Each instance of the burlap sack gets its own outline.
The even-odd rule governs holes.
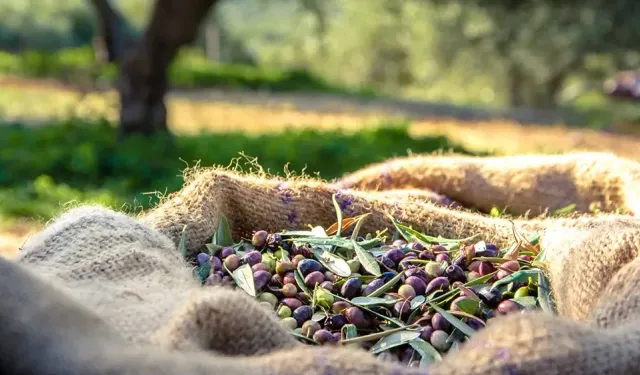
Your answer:
[[[640,371],[640,330],[636,316],[640,307],[640,261],[636,260],[640,241],[640,223],[632,216],[603,215],[592,217],[511,221],[440,207],[417,196],[403,200],[400,193],[354,191],[312,180],[287,181],[239,174],[221,170],[209,170],[192,177],[186,187],[146,216],[137,219],[99,207],[84,207],[69,211],[27,244],[15,263],[0,261],[0,294],[4,297],[0,312],[0,367],[22,373],[100,374],[104,373],[311,374],[426,374],[424,370],[405,368],[376,359],[362,350],[338,347],[309,347],[297,343],[278,324],[276,318],[240,291],[199,287],[175,249],[183,226],[187,225],[189,254],[195,254],[212,235],[222,214],[229,219],[235,236],[248,236],[253,229],[302,228],[305,224],[328,225],[336,221],[330,199],[334,192],[346,216],[370,212],[364,232],[390,226],[386,212],[424,232],[452,237],[480,234],[502,246],[512,242],[514,227],[525,235],[543,229],[541,245],[548,255],[549,273],[560,316],[537,313],[519,314],[495,319],[457,352],[427,370],[429,374],[632,374]],[[573,170],[606,170],[586,154],[583,166],[578,155],[564,157],[574,163]],[[458,165],[482,165],[483,159],[450,158],[450,175],[458,175]],[[570,186],[588,186],[583,174],[572,173],[558,179]],[[579,202],[591,201],[595,188],[575,191]],[[639,166],[607,155],[611,165],[628,165],[632,174]],[[541,181],[549,174],[540,167],[541,178],[531,173],[534,168],[521,168],[530,179]],[[632,202],[632,192],[623,191],[619,202]],[[443,159],[436,157],[422,160],[434,166]],[[499,164],[498,159],[486,159],[489,165]],[[634,186],[625,180],[617,188]],[[449,175],[441,163],[441,175]],[[599,179],[590,186],[602,186]],[[29,351],[34,346],[39,357]]]

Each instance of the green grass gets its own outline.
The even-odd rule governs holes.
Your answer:
[[[376,96],[374,90],[365,88],[361,89],[354,89],[332,84],[308,72],[300,70],[285,70],[276,68],[216,63],[206,59],[200,51],[185,48],[170,67],[169,80],[172,86],[182,88],[207,88],[216,87],[249,90],[298,91],[319,92],[368,96]],[[96,63],[94,53],[91,47],[64,49],[57,52],[29,51],[19,54],[0,52],[0,74],[34,78],[52,78],[66,80],[100,80],[111,83],[115,82],[118,73],[115,65],[111,64],[101,67]]]
[[[299,173],[304,170],[309,176],[317,173],[324,179],[336,178],[374,162],[379,162],[391,157],[442,150],[450,150],[467,154],[471,153],[452,143],[445,136],[417,138],[409,137],[407,124],[398,124],[349,134],[338,131],[288,130],[282,133],[251,136],[242,133],[204,134],[196,136],[177,135],[173,146],[160,137],[151,138],[133,137],[120,143],[116,141],[115,128],[106,122],[67,121],[39,128],[27,128],[18,124],[0,124],[0,215],[48,219],[57,213],[68,201],[101,203],[113,206],[129,204],[143,209],[157,201],[157,197],[149,192],[169,193],[178,190],[183,184],[181,171],[188,166],[228,165],[242,153],[255,158],[264,169],[274,174],[284,175],[285,169]]]

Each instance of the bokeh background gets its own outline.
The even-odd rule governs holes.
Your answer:
[[[640,4],[633,1],[586,1],[379,0],[214,0],[193,43],[183,46],[168,70],[169,86],[166,101],[171,139],[163,135],[119,137],[118,62],[103,62],[97,57],[95,43],[101,36],[93,0],[5,0],[0,3],[0,252],[14,253],[29,235],[70,205],[93,201],[135,213],[150,207],[162,196],[181,188],[184,167],[220,165],[251,169],[257,164],[274,174],[304,173],[330,179],[392,156],[447,151],[478,155],[500,155],[522,153],[559,153],[574,150],[606,151],[638,159],[640,142],[637,136],[640,108],[635,101],[606,96],[602,83],[624,70],[636,69],[640,64]],[[157,2],[148,0],[112,0],[109,4],[122,15],[122,26],[132,35],[142,36]]]

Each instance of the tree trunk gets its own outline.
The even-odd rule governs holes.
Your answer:
[[[120,13],[110,5],[108,0],[91,0],[92,5],[97,18],[98,32],[98,36],[94,41],[97,57],[100,62],[107,63],[115,62],[121,59],[123,55],[130,37],[132,37],[130,28]]]
[[[141,133],[147,135],[159,132],[168,132],[166,108],[164,100],[167,89],[168,68],[182,46],[194,41],[201,24],[210,8],[220,0],[157,0],[149,23],[143,37],[134,48],[128,51],[121,63],[119,86],[120,104],[120,135],[124,136],[136,133]]]

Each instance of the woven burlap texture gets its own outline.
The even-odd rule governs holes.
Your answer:
[[[350,374],[414,374],[427,372],[380,361],[363,351],[350,348],[302,346],[292,339],[273,315],[243,293],[219,287],[200,288],[176,248],[183,227],[187,224],[188,252],[193,256],[211,237],[222,215],[228,218],[235,236],[249,236],[254,229],[276,230],[334,223],[335,215],[330,199],[334,193],[346,216],[370,212],[363,232],[391,227],[387,214],[428,233],[457,237],[481,233],[485,239],[505,246],[513,241],[514,228],[525,236],[542,229],[541,245],[548,257],[549,273],[560,317],[536,312],[496,318],[458,351],[426,370],[432,374],[630,374],[640,372],[640,333],[637,318],[640,307],[640,263],[637,258],[640,241],[640,224],[634,216],[612,215],[558,219],[505,220],[447,208],[429,202],[431,193],[404,198],[396,184],[391,192],[346,190],[342,181],[332,183],[303,179],[289,181],[212,169],[191,176],[186,187],[147,215],[135,218],[100,207],[81,207],[69,211],[28,242],[15,263],[0,262],[0,289],[7,302],[0,309],[0,319],[8,325],[0,329],[1,341],[17,332],[32,336],[30,342],[57,342],[55,350],[39,345],[45,359],[54,360],[68,373],[177,373]],[[539,168],[530,167],[536,156],[516,160],[507,179],[502,180],[504,190],[514,189],[513,181],[544,181],[552,160],[574,166],[554,168],[571,172],[558,180],[568,186],[608,186],[609,192],[597,194],[593,189],[574,189],[571,194],[581,203],[598,197],[605,203],[618,191],[614,201],[631,207],[633,183],[622,178],[625,167],[632,177],[639,165],[609,155],[575,154],[566,156],[538,157]],[[438,165],[438,174],[457,176],[462,165],[468,178],[481,175],[468,172],[470,165],[508,165],[499,158],[435,157],[422,157],[425,165]],[[21,345],[0,344],[0,365],[40,369]],[[452,195],[468,182],[452,179],[449,185],[425,185],[437,192],[477,206],[481,203],[460,195]],[[574,170],[603,172],[590,183]],[[74,319],[83,329],[68,329]],[[537,191],[541,184],[520,184]],[[62,303],[69,296],[76,305]],[[427,173],[422,167],[411,174]],[[520,197],[534,196],[519,190]],[[602,185],[604,179],[617,184]],[[528,176],[520,179],[518,170]],[[494,178],[493,189],[500,187]]]

